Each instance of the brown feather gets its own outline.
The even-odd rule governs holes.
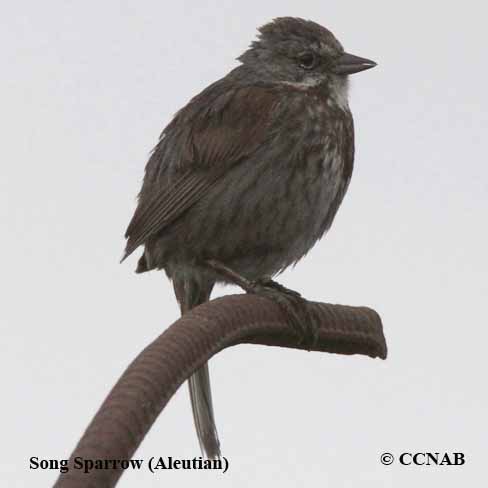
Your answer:
[[[178,113],[162,135],[161,143],[165,148],[174,143],[176,151],[168,153],[179,155],[179,160],[171,162],[180,174],[170,187],[166,180],[144,182],[152,188],[157,184],[157,192],[152,191],[149,200],[144,194],[143,188],[138,206],[126,232],[128,240],[122,261],[149,238],[163,230],[207,194],[212,185],[232,166],[253,152],[272,135],[268,129],[273,108],[281,100],[273,88],[253,86],[227,90],[203,110],[195,111],[195,106],[203,106],[199,101],[200,97],[208,96],[205,91],[196,97]],[[159,158],[156,149],[155,157],[158,165],[167,165],[168,162]],[[184,130],[175,131],[174,126],[184,123]],[[159,175],[161,171],[152,172]]]

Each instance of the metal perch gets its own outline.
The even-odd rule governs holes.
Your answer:
[[[312,347],[302,344],[295,331],[288,324],[285,314],[277,304],[264,297],[248,294],[226,296],[201,305],[191,310],[173,324],[151,344],[145,348],[126,370],[107,397],[74,450],[69,461],[69,471],[60,475],[54,486],[58,488],[106,488],[115,486],[123,470],[94,470],[86,474],[81,470],[72,469],[74,457],[80,456],[86,459],[130,459],[157,417],[181,384],[196,370],[214,355],[225,348],[239,344],[248,343],[304,349],[342,354],[359,354],[386,359],[387,350],[380,317],[375,311],[365,307],[355,307],[308,302],[309,312],[316,320],[318,328],[317,340]]]

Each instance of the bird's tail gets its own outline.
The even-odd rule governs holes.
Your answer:
[[[189,389],[195,426],[201,449],[208,458],[213,459],[220,457],[220,446],[214,418],[208,364],[207,362],[189,378]],[[173,276],[173,283],[176,296],[180,306],[182,315],[190,309],[209,300],[210,295],[213,287],[213,283],[203,283],[192,278]]]
[[[220,445],[216,429],[212,401],[209,374],[208,363],[194,373],[189,380],[189,385],[190,395],[195,425],[201,448],[204,453],[208,458],[213,459],[220,457]]]

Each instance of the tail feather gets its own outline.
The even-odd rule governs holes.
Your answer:
[[[200,446],[204,455],[211,459],[220,458],[220,446],[214,416],[209,375],[208,363],[206,363],[189,378],[189,390],[195,426]],[[183,314],[190,309],[206,301],[208,301],[213,287],[213,283],[206,283],[187,277],[181,278],[177,276],[173,276],[173,283],[176,296]]]
[[[194,373],[189,380],[189,388],[194,420],[197,433],[201,449],[209,459],[220,458],[220,445],[215,423],[211,393],[208,363]]]

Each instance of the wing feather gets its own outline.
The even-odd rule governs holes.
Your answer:
[[[121,261],[123,261],[152,235],[158,232],[168,225],[177,218],[187,209],[200,200],[201,197],[206,194],[216,180],[209,179],[208,176],[198,175],[192,175],[190,178],[182,177],[179,183],[185,183],[178,185],[180,189],[168,196],[168,194],[161,194],[148,206],[146,215],[139,220],[135,222],[139,224],[128,235],[128,240],[125,252]]]
[[[122,261],[149,238],[165,229],[206,195],[219,178],[231,167],[255,151],[271,136],[273,107],[278,104],[280,99],[272,88],[252,86],[235,89],[220,90],[218,96],[212,96],[212,86],[209,93],[203,92],[178,113],[163,133],[160,142],[148,164],[138,206],[125,234],[128,241]],[[162,174],[167,176],[169,172],[173,178],[157,178]]]

